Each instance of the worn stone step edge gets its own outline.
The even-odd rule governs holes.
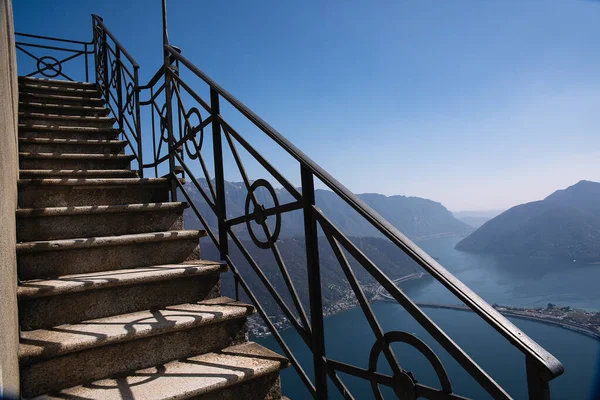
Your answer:
[[[186,202],[167,202],[165,203],[146,203],[118,205],[84,206],[60,207],[34,208],[22,209],[16,209],[16,218],[20,219],[46,217],[101,214],[118,213],[128,213],[151,212],[169,211],[173,210],[178,211],[182,211],[190,205]]]
[[[28,92],[36,92],[45,93],[49,92],[74,94],[93,95],[100,98],[101,94],[96,87],[80,87],[59,85],[50,83],[42,83],[24,82],[20,82],[19,85],[19,91]]]
[[[222,322],[234,319],[245,318],[254,312],[253,306],[225,297],[220,297],[193,303],[174,305],[155,310],[148,310],[84,321],[80,323],[63,325],[49,329],[41,329],[30,331],[22,331],[20,335],[19,358],[21,363],[30,364],[41,360],[98,347],[129,341]]]
[[[26,119],[45,120],[68,121],[75,121],[84,123],[93,122],[97,122],[114,124],[116,122],[116,118],[103,116],[87,116],[54,114],[33,112],[26,112],[20,111],[18,114],[20,120]]]
[[[89,399],[122,400],[122,394],[121,387],[126,384],[131,398],[151,400],[159,399],[163,400],[189,398],[232,388],[240,384],[278,371],[289,366],[289,361],[280,355],[254,342],[248,342],[243,344],[229,347],[217,352],[208,353],[182,360],[172,361],[161,366],[142,369],[129,374],[120,375],[116,378],[99,380],[92,383],[61,390],[56,396],[51,394],[38,397],[35,399],[62,399],[66,398]]]
[[[92,153],[88,154],[72,153],[48,153],[26,152],[19,152],[19,157],[27,159],[45,159],[68,160],[128,160],[130,161],[135,159],[135,155],[123,154],[96,154]]]
[[[56,138],[29,138],[19,137],[19,144],[33,144],[48,145],[52,144],[61,145],[74,145],[83,146],[87,145],[94,146],[103,146],[118,147],[122,148],[126,146],[128,142],[120,140],[100,139],[78,139]]]
[[[174,264],[159,265],[118,270],[68,275],[50,279],[39,279],[20,282],[17,291],[19,301],[66,294],[124,286],[129,286],[175,279],[187,276],[196,276],[216,274],[228,271],[227,265],[221,262],[206,260],[195,260]]]
[[[83,238],[64,239],[45,241],[40,241],[17,243],[16,248],[17,255],[47,252],[89,249],[93,248],[123,246],[170,241],[198,239],[207,235],[205,230],[180,230],[176,231],[156,232],[136,234]]]
[[[19,103],[19,109],[22,110],[28,107],[38,108],[42,108],[46,110],[59,111],[64,110],[82,112],[86,112],[91,111],[99,113],[103,113],[107,116],[110,112],[110,109],[100,106],[78,105],[66,104],[62,104],[47,102],[42,103],[33,101],[25,101],[21,100]]]
[[[170,178],[88,178],[72,179],[50,178],[44,178],[40,179],[18,179],[18,186],[55,186],[59,187],[68,186],[87,186],[89,187],[100,186],[104,187],[109,186],[122,186],[143,185],[166,186],[170,183]],[[185,182],[183,178],[179,178],[180,182]]]
[[[72,126],[61,126],[43,125],[37,124],[33,125],[18,123],[18,130],[31,131],[63,132],[92,133],[107,133],[116,134],[120,133],[120,130],[116,128],[106,127],[94,127]]]
[[[136,179],[138,175],[138,171],[128,170],[87,170],[83,169],[81,170],[20,170],[19,175],[22,176],[35,177],[33,178],[21,178],[24,179],[34,179],[32,180],[41,179],[53,179],[59,179],[55,176],[63,176],[71,178],[74,176],[95,176],[99,178],[108,178],[106,179],[122,177],[129,177]]]
[[[97,87],[96,83],[90,82],[73,81],[54,79],[41,78],[20,76],[18,78],[18,82],[25,82],[45,84],[51,84],[63,86],[82,87],[96,88]]]
[[[104,104],[104,100],[100,97],[100,93],[97,93],[97,97],[79,96],[72,95],[52,94],[36,92],[25,91],[19,90],[19,99],[33,98],[41,100],[43,99],[47,100],[51,100],[59,102],[63,101],[84,102],[97,104],[101,105]]]

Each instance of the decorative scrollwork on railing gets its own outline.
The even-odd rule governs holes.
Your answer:
[[[200,156],[204,139],[204,129],[202,117],[200,111],[196,107],[192,107],[184,116],[185,120],[184,125],[183,134],[186,139],[184,142],[185,149],[190,159],[196,159]],[[197,124],[191,123],[192,116],[196,116],[198,120]],[[189,149],[190,145],[194,147],[194,152]],[[198,141],[196,138],[196,133],[200,133]]]
[[[133,83],[129,82],[126,86],[126,95],[125,108],[128,113],[128,114],[132,115],[134,110],[134,104],[135,96]]]

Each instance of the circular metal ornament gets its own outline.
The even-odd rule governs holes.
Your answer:
[[[62,70],[62,66],[59,60],[51,56],[43,56],[38,60],[36,65],[38,72],[47,77],[53,78],[61,74]],[[50,60],[50,62],[46,62],[45,60]],[[43,64],[44,68],[41,68]],[[51,70],[51,73],[47,72]]]
[[[266,241],[262,241],[258,239],[253,231],[251,224],[251,220],[261,225],[266,224],[267,216],[263,204],[255,205],[254,212],[250,215],[250,204],[252,201],[251,193],[247,194],[245,206],[245,214],[248,216],[253,216],[253,218],[246,221],[247,228],[252,240],[259,248],[266,249],[270,248],[277,241],[281,228],[281,214],[276,212],[275,216],[276,218],[275,229],[271,236],[266,238]],[[254,181],[250,188],[250,192],[255,192],[260,187],[265,187],[273,199],[274,206],[275,208],[279,207],[279,202],[274,189],[270,183],[264,179],[259,179]]]
[[[371,381],[371,386],[376,399],[382,400],[383,398],[379,387],[379,383],[374,379],[374,374],[377,369],[378,358],[384,348],[392,343],[397,342],[408,344],[423,354],[435,370],[443,392],[452,394],[452,390],[449,378],[440,360],[430,347],[420,339],[414,335],[404,332],[394,331],[386,333],[383,337],[376,341],[371,350],[369,358],[369,372],[373,373]],[[393,375],[393,384],[392,388],[396,396],[400,399],[412,400],[416,399],[416,393],[415,386],[418,382],[411,372],[405,371],[398,366],[400,372]]]
[[[186,151],[190,159],[195,159],[199,157],[202,148],[204,135],[204,130],[201,126],[202,122],[202,118],[199,111],[195,106],[189,110],[185,116],[184,134],[186,138],[184,142]],[[192,125],[190,121],[192,115],[196,115],[198,119],[198,125]],[[194,147],[195,153],[191,153],[193,152],[189,149],[189,144],[190,140],[192,142]],[[199,142],[197,141],[195,134],[200,132]]]

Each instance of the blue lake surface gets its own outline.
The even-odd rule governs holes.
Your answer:
[[[467,285],[487,301],[505,305],[542,307],[552,303],[591,310],[600,310],[600,265],[583,265],[578,262],[478,255],[457,251],[454,246],[460,238],[452,237],[426,241],[418,244]],[[525,357],[472,312],[423,308],[423,310],[494,379],[516,399],[527,399]],[[594,399],[600,373],[600,341],[559,327],[521,319],[510,320],[560,360],[565,367],[565,373],[551,382],[552,399]],[[370,350],[375,338],[360,309],[354,309],[325,318],[326,346],[329,357],[367,369]],[[413,333],[432,347],[447,369],[455,393],[477,399],[490,397],[410,316],[403,308],[395,303],[373,303],[373,308],[385,332],[397,330]],[[406,345],[395,344],[394,349],[403,368],[413,371],[419,381],[429,386],[440,387],[433,369],[421,354]],[[402,288],[415,301],[455,304],[460,302],[432,278],[405,283]],[[311,355],[295,331],[290,329],[283,332],[283,337],[310,376],[312,376]],[[292,366],[281,374],[284,393],[294,399],[310,398]],[[373,393],[369,383],[344,375],[340,375],[356,399],[373,398]],[[258,341],[262,344],[280,352],[276,342],[271,336]],[[390,372],[384,357],[380,357],[379,371]],[[334,386],[330,384],[330,398],[341,398]],[[383,391],[385,398],[395,398],[390,392]]]

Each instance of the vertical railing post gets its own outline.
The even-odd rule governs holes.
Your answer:
[[[96,81],[97,85],[99,81],[98,70],[99,63],[97,51],[98,36],[97,31],[97,23],[96,19],[100,20],[100,17],[93,14],[92,16],[93,42],[94,65],[94,74]]]
[[[85,67],[85,78],[86,82],[89,82],[89,70],[88,59],[89,55],[88,48],[88,43],[85,43],[84,45],[84,49]]]
[[[141,124],[140,101],[139,74],[139,67],[134,65],[134,78],[133,87],[134,85],[132,96],[134,96],[133,100],[135,109],[135,127],[137,139],[138,166],[138,173],[140,178],[143,178],[143,158],[142,139]],[[126,102],[130,101],[127,97]]]
[[[550,392],[548,380],[544,378],[543,373],[544,372],[540,367],[539,362],[529,355],[526,355],[526,361],[527,379],[529,400],[550,400]]]
[[[177,185],[175,171],[175,158],[174,154],[175,150],[174,145],[175,144],[173,128],[172,92],[170,70],[170,58],[167,53],[165,57],[164,66],[165,87],[166,105],[166,127],[168,135],[169,175],[171,182],[171,201],[177,201]]]
[[[174,153],[176,149],[174,147],[175,141],[174,139],[173,124],[172,95],[171,78],[170,74],[171,70],[171,58],[166,46],[169,46],[167,23],[167,13],[166,0],[162,0],[162,7],[163,43],[164,61],[164,68],[165,88],[166,104],[168,139],[169,171],[169,175],[171,182],[171,201],[177,201],[177,185],[175,171],[175,158]]]
[[[213,144],[215,175],[216,195],[216,204],[218,220],[219,240],[219,244],[220,256],[223,261],[228,254],[228,248],[226,218],[226,204],[224,182],[223,157],[220,122],[220,114],[219,93],[211,86],[210,91],[211,120],[213,139]]]
[[[301,178],[303,205],[305,240],[308,280],[309,299],[312,334],[312,347],[315,378],[316,399],[327,399],[327,379],[326,370],[324,362],[325,352],[324,331],[322,297],[321,281],[319,259],[317,223],[314,214],[313,208],[315,204],[315,199],[314,178],[311,171],[303,165],[301,167]]]
[[[102,32],[103,38],[103,60],[102,60],[104,67],[103,69],[104,73],[103,82],[104,80],[104,93],[106,104],[110,101],[109,92],[110,94],[110,84],[108,76],[109,76],[108,65],[108,48],[107,35],[105,30],[103,28]]]
[[[115,46],[116,48],[116,58],[115,63],[116,73],[115,77],[116,81],[117,101],[118,116],[118,120],[119,128],[124,135],[124,124],[123,120],[124,118],[123,107],[122,92],[121,57],[121,51],[119,47]],[[111,78],[113,73],[115,75],[115,71],[111,71]],[[110,82],[109,87],[110,89]]]

